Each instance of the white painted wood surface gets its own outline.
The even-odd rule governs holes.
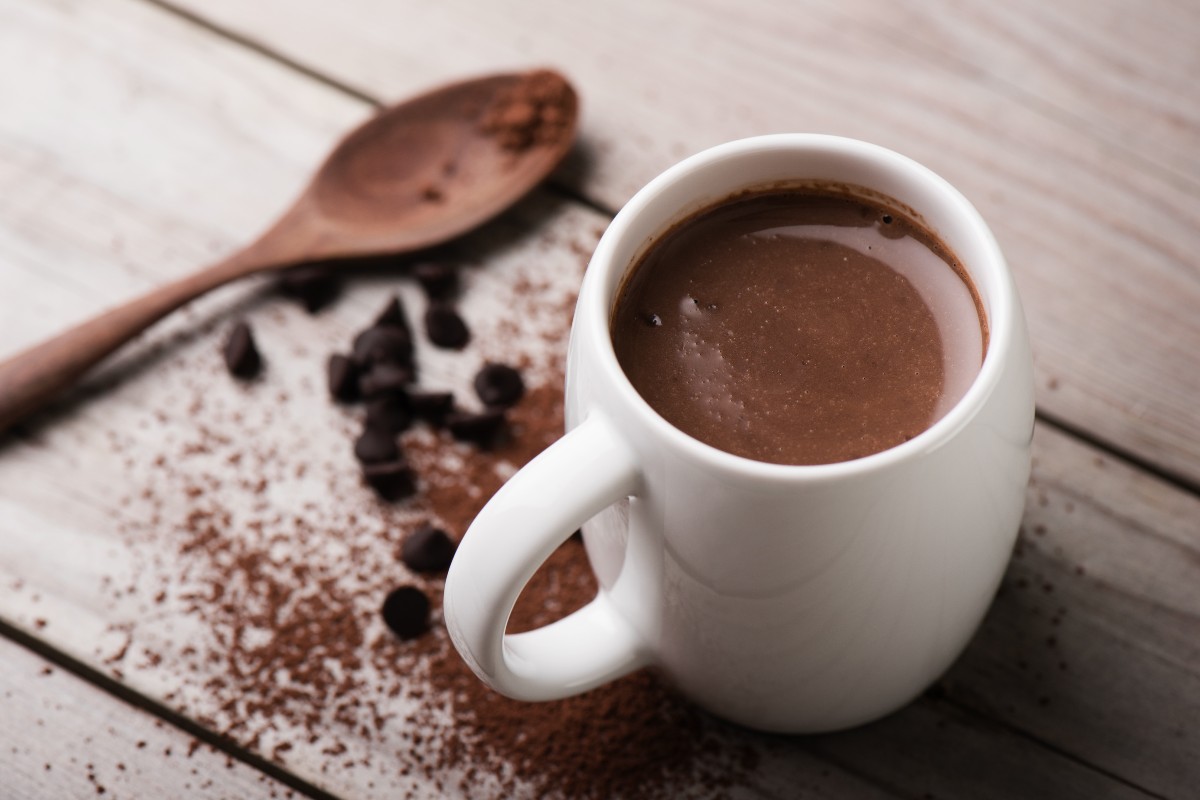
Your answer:
[[[47,798],[79,798],[182,797],[217,800],[237,797],[247,800],[297,797],[292,789],[152,715],[98,690],[95,686],[6,639],[0,640],[0,764],[4,764],[0,794],[7,800],[43,800]]]
[[[845,134],[888,146],[923,162],[955,184],[978,206],[995,231],[1019,280],[1035,346],[1040,408],[1049,415],[1197,485],[1200,474],[1200,355],[1185,343],[1200,341],[1200,279],[1194,254],[1200,249],[1199,95],[1193,83],[1200,45],[1197,5],[1166,0],[992,4],[879,0],[727,3],[678,1],[548,5],[537,0],[487,5],[461,0],[425,5],[354,0],[290,14],[288,0],[178,0],[188,10],[371,96],[389,99],[453,75],[510,64],[547,63],[561,66],[582,89],[585,115],[583,156],[564,181],[593,201],[613,211],[650,178],[686,154],[726,140],[766,132],[801,130]]]
[[[566,324],[565,304],[607,214],[647,179],[684,153],[733,136],[796,127],[854,134],[912,153],[963,187],[993,223],[1019,274],[1037,350],[1041,408],[1055,421],[1193,483],[1200,479],[1200,420],[1196,419],[1200,299],[1194,254],[1200,241],[1194,89],[1176,73],[1194,63],[1200,28],[1190,7],[1105,1],[1092,16],[1079,11],[1080,36],[1051,38],[1066,14],[1030,2],[978,9],[953,3],[849,4],[752,4],[731,22],[727,4],[342,4],[206,1],[177,12],[142,0],[1,1],[0,17],[0,357],[248,240],[293,195],[336,134],[370,112],[368,103],[318,78],[346,83],[369,97],[398,97],[452,76],[537,63],[560,65],[580,86],[585,106],[583,146],[558,183],[462,246],[472,283],[464,308],[481,344],[457,358],[422,350],[431,383],[462,388],[488,350],[498,305],[541,308],[513,322],[528,340],[536,380],[551,381]],[[720,728],[720,742],[761,752],[760,768],[734,791],[741,797],[1192,797],[1200,771],[1200,498],[1052,425],[1040,425],[1022,543],[983,630],[935,693],[882,723],[831,737],[775,738]],[[155,600],[178,576],[178,524],[196,507],[186,488],[211,477],[211,461],[183,458],[163,472],[154,459],[178,454],[204,430],[218,437],[244,437],[246,398],[288,398],[254,414],[256,442],[272,456],[268,512],[296,510],[349,530],[346,501],[361,498],[344,445],[353,422],[322,398],[319,363],[396,289],[417,309],[415,288],[391,275],[360,276],[331,310],[313,318],[252,283],[226,289],[152,332],[63,403],[0,444],[0,619],[194,720],[214,718],[223,698],[204,685],[215,669],[187,651],[187,633],[206,636],[205,623],[181,603]],[[284,718],[233,716],[221,731],[309,785],[343,798],[439,794],[426,780],[401,773],[399,732],[342,737],[349,754],[336,764]],[[40,709],[61,695],[117,712],[104,763],[132,740],[121,797],[178,794],[194,763],[137,758],[145,714],[72,677],[44,692],[35,657],[0,640],[6,691],[0,733],[35,729]],[[246,389],[216,378],[218,330],[237,314],[251,314],[268,356],[269,381]],[[241,761],[212,796],[267,796],[278,787]],[[24,768],[20,796],[72,796],[76,788]],[[15,757],[37,766],[62,752],[60,737],[32,735]],[[356,586],[368,596],[388,583],[389,544],[356,551],[381,571]],[[232,479],[221,488],[227,503],[252,514],[256,491]],[[352,523],[363,528],[407,525],[405,513],[376,508]],[[316,538],[303,557],[333,559],[337,541]],[[281,53],[316,76],[260,52],[241,38]],[[379,672],[380,691],[404,683],[401,676]]]

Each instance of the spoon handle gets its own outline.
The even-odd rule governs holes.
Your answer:
[[[89,369],[162,317],[206,292],[254,270],[251,247],[193,274],[161,287],[64,332],[0,363],[0,434],[47,402],[52,396],[71,385]]]

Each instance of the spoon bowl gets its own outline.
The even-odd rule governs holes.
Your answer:
[[[447,242],[469,231],[508,208],[549,175],[571,149],[577,124],[578,98],[568,81],[551,70],[492,75],[447,85],[383,110],[346,135],[333,149],[294,204],[255,241],[217,263],[112,310],[0,363],[0,434],[126,342],[165,315],[210,290],[243,276],[312,261],[409,253]]]
[[[573,143],[578,104],[575,93],[564,79],[549,70],[528,73],[495,75],[449,85],[386,109],[345,137],[320,167],[309,187],[291,211],[309,224],[313,215],[330,226],[319,246],[323,258],[418,250],[448,241],[473,229],[510,206],[544,178],[562,161]],[[514,146],[510,134],[524,135]]]

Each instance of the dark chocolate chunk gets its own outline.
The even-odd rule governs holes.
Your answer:
[[[234,376],[245,379],[252,378],[260,372],[262,361],[249,325],[244,321],[239,321],[235,325],[226,341],[223,352],[225,363],[229,372]]]
[[[367,426],[355,443],[354,450],[355,457],[363,464],[373,464],[394,461],[399,457],[400,452],[396,441],[395,434],[388,430]]]
[[[447,415],[454,409],[454,395],[449,392],[436,392],[414,391],[409,393],[409,407],[414,416],[424,419],[436,425],[441,425]]]
[[[416,265],[413,270],[413,274],[431,300],[444,300],[453,296],[458,289],[458,270],[446,264],[437,262],[426,262]]]
[[[396,327],[406,331],[411,341],[411,329],[406,312],[398,296],[394,295],[385,306],[375,320],[374,327]]]
[[[299,300],[311,314],[330,304],[337,295],[341,284],[329,269],[316,265],[303,265],[283,271],[280,280],[280,286],[283,293]]]
[[[327,372],[330,395],[337,400],[347,402],[354,401],[358,396],[358,370],[352,359],[342,354],[334,354],[329,357]]]
[[[508,407],[516,403],[524,395],[524,385],[520,373],[511,366],[495,363],[487,363],[474,377],[474,386],[479,397],[484,404],[491,407]]]
[[[353,346],[353,359],[359,366],[369,366],[381,363],[408,365],[412,363],[413,348],[411,336],[403,329],[392,325],[374,326],[363,331],[355,338]]]
[[[403,459],[394,461],[375,464],[368,464],[363,467],[363,479],[369,485],[383,498],[390,501],[397,501],[412,495],[416,490],[416,477],[407,463]]]
[[[456,545],[446,532],[429,524],[423,524],[410,534],[402,543],[400,555],[402,561],[410,569],[416,572],[433,573],[447,571],[455,553]]]
[[[412,419],[407,396],[403,394],[389,394],[372,399],[367,403],[365,424],[367,428],[397,434],[407,429],[411,423]]]
[[[360,392],[363,397],[373,397],[382,395],[403,393],[408,385],[414,380],[414,370],[411,366],[384,362],[376,364],[359,377],[358,386]]]
[[[506,419],[503,409],[489,409],[479,413],[455,412],[446,415],[445,424],[455,439],[474,443],[485,448],[492,446],[506,426]]]
[[[416,638],[429,628],[430,602],[427,596],[416,586],[401,586],[388,594],[383,603],[381,612],[387,626],[400,638],[406,640]]]
[[[425,325],[427,334],[431,342],[440,347],[451,349],[462,349],[470,339],[469,331],[465,323],[454,307],[446,302],[432,302],[425,314]]]

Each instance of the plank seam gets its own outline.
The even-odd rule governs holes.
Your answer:
[[[201,28],[330,88],[377,108],[384,105],[378,98],[350,84],[323,73],[274,49],[252,38],[165,0],[140,0],[180,19]]]
[[[144,712],[279,782],[313,800],[343,800],[336,796],[310,783],[262,757],[241,747],[228,738],[206,728],[182,714],[151,699],[74,657],[34,637],[0,617],[0,635],[10,641],[113,696],[134,708]]]
[[[1184,475],[1155,464],[1119,445],[1070,422],[1055,414],[1038,407],[1036,411],[1036,418],[1040,423],[1051,427],[1091,448],[1121,461],[1180,491],[1195,496],[1200,496],[1200,484]]]
[[[824,1],[824,5],[843,19],[874,30],[877,35],[913,56],[940,67],[945,67],[953,71],[967,70],[978,75],[999,94],[1007,96],[1045,118],[1074,130],[1082,130],[1109,149],[1122,153],[1135,164],[1153,171],[1169,182],[1184,184],[1194,195],[1200,188],[1200,178],[1143,155],[1141,151],[1121,141],[1116,132],[1090,121],[1086,117],[1055,101],[1037,94],[993,71],[946,51],[936,49],[910,34],[907,29],[849,14],[835,2]]]
[[[995,718],[980,710],[947,697],[940,700],[932,700],[927,696],[916,701],[934,707],[940,704],[952,707],[955,711],[984,725],[990,725],[1009,735],[1037,746],[1056,756],[1132,790],[1141,793],[1151,800],[1172,800],[1172,798],[1149,790],[1107,770],[1090,763],[1011,724]],[[860,778],[884,791],[899,797],[911,796],[909,792],[877,777],[860,774],[855,766],[846,763],[844,759],[822,747],[818,738],[808,752]]]
[[[966,715],[991,724],[1013,736],[1023,739],[1083,768],[1105,777],[1112,781],[1156,800],[1173,800],[1169,796],[1161,794],[1134,782],[1103,767],[1092,763],[1028,731],[1018,727],[1000,718],[993,717],[980,710],[964,704],[954,699],[947,697],[941,701]]]
[[[163,705],[118,682],[107,675],[33,637],[0,618],[0,635],[33,652],[129,704],[158,718],[315,800],[337,800],[336,796],[318,788]],[[215,23],[165,0],[141,0],[329,88],[374,107],[382,105],[379,99],[354,86],[322,73],[249,37]],[[1036,417],[1040,422],[1097,451],[1120,460],[1176,489],[1194,496],[1200,495],[1200,483],[1169,469],[1159,466],[1129,450],[1039,407]],[[951,700],[945,700],[948,704],[1071,761],[1154,798],[1166,798],[1075,756],[1006,721]],[[1058,121],[1081,122],[1072,113],[994,75],[984,72],[997,91],[1015,93],[1033,109]],[[550,187],[553,192],[610,218],[615,212],[583,195],[571,185],[556,181]],[[1194,183],[1191,177],[1145,159],[1089,125],[1094,135],[1107,146],[1120,151],[1165,174]],[[822,758],[871,783],[880,785],[876,779],[823,753]],[[954,65],[957,59],[947,55],[943,63]],[[894,794],[893,787],[881,787]]]
[[[251,37],[215,22],[165,0],[139,0],[201,28],[345,95],[363,102],[377,109],[387,105],[384,100],[366,91],[317,70]],[[545,185],[559,195],[572,200],[591,210],[609,217],[615,216],[616,211],[584,195],[570,185],[552,178]]]

